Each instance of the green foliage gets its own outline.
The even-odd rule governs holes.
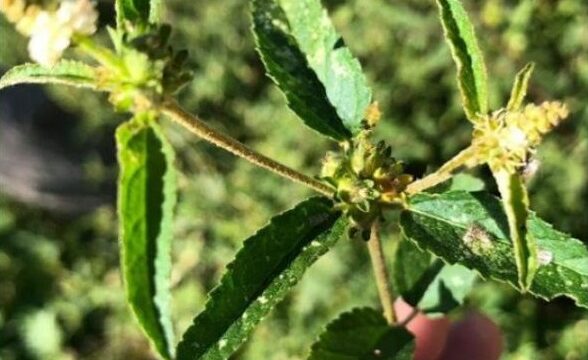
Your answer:
[[[522,290],[518,282],[518,271],[512,255],[513,245],[508,236],[508,222],[499,200],[485,193],[470,193],[458,191],[438,195],[420,194],[412,197],[407,210],[402,213],[401,224],[404,234],[424,248],[451,263],[459,263],[477,271],[483,276],[506,282]],[[555,230],[532,213],[527,223],[528,235],[534,237],[539,250],[539,267],[529,291],[533,294],[548,300],[563,295],[574,299],[579,306],[588,307],[588,298],[586,290],[588,275],[587,271],[588,248],[581,242]]]
[[[118,209],[120,225],[120,239],[121,263],[128,301],[139,323],[161,356],[167,359],[172,357],[173,332],[170,310],[170,290],[172,223],[173,212],[176,201],[176,175],[173,167],[174,157],[173,149],[164,136],[162,131],[149,114],[141,114],[119,127],[116,134],[120,169]]]
[[[417,305],[419,309],[431,316],[436,315],[442,316],[464,304],[467,296],[473,289],[477,276],[475,272],[459,264],[448,265],[446,264],[431,283],[423,297]]]
[[[311,128],[336,140],[344,140],[350,137],[351,133],[345,126],[336,109],[329,101],[325,88],[308,62],[289,30],[289,23],[281,7],[275,5],[273,0],[253,0],[252,6],[253,30],[256,36],[257,48],[263,61],[269,76],[275,81],[287,98],[290,108]]]
[[[430,314],[445,314],[463,304],[465,297],[472,289],[476,276],[474,272],[458,264],[450,265],[444,263],[427,252],[419,249],[413,242],[402,238],[395,253],[392,271],[392,279],[396,292],[409,304],[417,307],[423,312]]]
[[[253,4],[254,29],[258,42],[258,48],[264,59],[268,72],[286,95],[293,110],[312,128],[338,140],[348,137],[349,132],[355,135],[363,128],[363,121],[366,110],[371,101],[371,91],[368,87],[360,64],[345,45],[343,40],[336,32],[319,0],[288,1],[256,0]],[[314,98],[318,89],[318,99]],[[333,114],[333,107],[338,115]],[[348,130],[343,130],[341,124]]]
[[[436,0],[441,14],[441,18],[447,41],[450,46],[454,60],[457,66],[458,78],[458,82],[466,115],[470,121],[475,122],[478,115],[488,113],[488,89],[486,68],[482,52],[479,47],[476,37],[474,29],[463,6],[459,0]]]
[[[48,214],[23,212],[21,205],[0,203],[0,358],[149,358],[148,348],[128,322],[116,273],[112,210],[108,206],[82,220],[67,220],[72,224],[87,223],[69,230],[53,231],[60,219],[45,219]],[[538,62],[538,76],[528,95],[537,100],[549,95],[565,96],[575,117],[538,151],[544,165],[530,184],[530,196],[536,212],[580,238],[586,238],[584,219],[587,200],[586,94],[588,74],[585,35],[588,8],[579,0],[559,2],[490,0],[471,4],[473,23],[483,31],[482,41],[494,74],[490,94],[494,103],[509,94],[511,76],[528,57]],[[324,1],[335,23],[366,68],[385,116],[374,135],[390,141],[396,157],[408,161],[408,170],[426,164],[434,168],[463,145],[468,129],[459,122],[462,110],[453,105],[450,67],[432,7],[426,0],[397,3],[354,1]],[[284,110],[279,94],[264,80],[262,66],[255,58],[253,41],[247,34],[246,5],[243,1],[221,0],[201,3],[170,1],[168,13],[176,29],[173,42],[191,44],[197,77],[180,101],[216,127],[305,173],[317,174],[317,159],[327,150],[324,141],[311,139],[306,129],[295,130],[293,117]],[[201,304],[244,233],[253,230],[276,211],[307,195],[303,189],[288,185],[203,144],[170,126],[170,139],[178,149],[182,193],[179,216],[175,221],[174,301],[179,328],[185,328],[193,316],[194,304]],[[468,307],[485,309],[500,324],[506,340],[505,357],[583,358],[582,337],[586,316],[565,301],[542,303],[495,282],[473,283],[473,273],[460,265],[447,266],[427,253],[408,253],[393,274],[423,311],[447,312],[468,297]],[[283,2],[254,19],[261,56],[293,108],[312,128],[338,140],[347,140],[364,117],[359,108],[348,127],[307,49],[331,52],[346,49],[317,2]],[[366,283],[369,268],[361,243],[347,242],[323,258],[299,286],[269,316],[235,357],[254,359],[298,359],[304,356],[309,342],[322,324],[340,310],[376,300],[374,292]],[[529,228],[563,244],[557,257],[539,246],[539,270],[531,291],[551,298],[561,291],[586,303],[580,290],[586,282],[583,246],[531,216]],[[49,95],[65,109],[84,118],[72,140],[91,149],[110,136],[114,117],[101,102],[61,89],[50,88]],[[465,65],[478,50],[471,26],[459,2],[445,1],[446,21],[456,32],[459,48],[452,50]],[[508,259],[505,278],[515,286],[524,270],[517,269],[503,207],[495,200],[479,202],[501,212],[500,260]],[[23,230],[48,235],[53,262],[47,266],[26,252],[21,256],[10,247],[24,239]],[[135,28],[142,36],[126,36],[137,45],[152,45],[153,35],[145,33],[151,12],[141,3],[130,2],[125,29]],[[489,249],[485,226],[457,226],[471,253],[483,254]],[[136,88],[158,103],[162,66],[137,87],[124,77],[114,77],[130,89],[133,101]],[[486,183],[493,192],[491,176],[483,170],[476,174],[483,180],[453,178],[449,189],[482,189]],[[127,57],[124,71],[147,69],[153,59],[137,48],[141,55]],[[0,49],[0,62],[6,66],[20,61],[22,43]],[[518,76],[510,99],[523,99],[530,73],[527,67]],[[329,23],[328,28],[319,28],[324,44],[313,44],[308,24],[311,18]],[[480,78],[459,70],[460,87],[480,88]],[[54,290],[28,296],[38,283],[56,284]],[[34,332],[50,328],[56,336],[45,344]],[[90,174],[106,177],[115,169],[96,171],[96,160],[87,166]],[[437,224],[427,235],[452,244],[453,236],[437,238],[435,230],[451,228]],[[395,230],[396,212],[387,212],[387,231]],[[394,233],[386,235],[388,249],[401,239]],[[300,15],[300,9],[308,4],[314,9],[310,17]],[[31,325],[16,329],[14,324],[26,318]],[[19,39],[1,29],[0,39]],[[140,100],[125,109],[142,110]],[[36,247],[40,243],[21,241],[21,246]],[[347,112],[353,101],[339,104]],[[107,329],[94,330],[104,320]],[[442,215],[456,203],[436,212]],[[360,69],[353,57],[351,69]],[[51,272],[50,282],[40,275]],[[478,264],[494,261],[491,256]],[[504,269],[493,265],[490,272]],[[174,67],[167,72],[180,75]],[[30,306],[26,297],[36,298]]]
[[[96,71],[93,67],[77,61],[69,60],[61,60],[54,66],[49,68],[36,64],[26,64],[15,66],[5,73],[0,80],[0,89],[20,84],[32,83],[43,84],[55,84],[66,85],[74,87],[96,89]]]
[[[116,0],[115,4],[117,23],[119,27],[123,26],[127,22],[134,25],[144,26],[150,23],[159,23],[161,19],[162,7],[162,0]]]
[[[349,360],[372,359],[405,360],[412,359],[415,345],[413,336],[403,328],[390,326],[379,312],[370,308],[356,308],[341,315],[327,326],[317,342],[313,344],[309,360]]]
[[[527,93],[530,79],[533,73],[535,67],[535,63],[529,63],[516,75],[509,101],[507,105],[507,110],[511,111],[515,111],[519,109],[522,105]]]
[[[523,176],[520,173],[510,174],[504,171],[493,172],[502,198],[502,202],[507,219],[509,228],[509,235],[512,243],[518,275],[518,280],[520,288],[525,291],[531,286],[537,267],[537,247],[534,239],[532,235],[527,235],[526,225],[529,211],[529,200]]]
[[[330,249],[344,233],[348,222],[332,209],[332,202],[324,198],[312,198],[299,204],[295,207],[275,217],[264,227],[245,241],[242,248],[237,254],[234,261],[229,264],[219,286],[212,291],[204,311],[198,315],[183,336],[177,350],[177,359],[224,359],[229,357],[245,340],[251,331],[302,277],[307,268]]]

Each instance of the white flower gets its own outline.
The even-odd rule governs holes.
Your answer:
[[[502,147],[506,149],[513,150],[524,149],[528,146],[528,142],[527,137],[524,131],[516,126],[512,125],[507,127],[501,132],[501,136],[499,140]]]
[[[56,12],[41,11],[36,17],[32,29],[28,48],[29,54],[32,59],[40,64],[47,66],[52,66],[60,59],[63,53],[71,45],[71,39],[74,34],[89,35],[93,34],[96,30],[96,23],[98,16],[93,4],[90,0],[66,0],[61,2],[59,7]]]
[[[42,65],[51,66],[55,64],[60,58],[63,52],[69,47],[71,39],[72,33],[71,29],[58,22],[54,13],[50,13],[43,11],[37,16],[28,46],[29,55],[33,60]]]
[[[58,19],[61,23],[65,24],[75,33],[86,35],[92,35],[96,30],[96,24],[98,16],[93,3],[89,0],[67,0],[62,2],[56,14]]]

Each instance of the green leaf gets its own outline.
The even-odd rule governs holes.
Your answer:
[[[95,68],[81,62],[70,60],[62,60],[51,67],[45,67],[37,64],[29,63],[13,67],[4,74],[0,79],[0,89],[20,84],[34,83],[39,84],[56,84],[67,85],[82,88],[96,89],[96,72]]]
[[[500,200],[486,193],[470,193],[459,191],[440,194],[418,194],[411,197],[407,209],[401,214],[401,225],[405,236],[416,242],[422,248],[428,250],[450,263],[459,263],[478,272],[483,276],[506,282],[520,290],[517,267],[513,255],[513,246],[508,236],[509,232],[508,222]],[[588,247],[580,241],[555,230],[547,223],[538,218],[534,213],[530,213],[527,223],[528,234],[534,238],[538,247],[538,259],[539,265],[529,291],[536,296],[549,300],[562,295],[574,299],[579,306],[588,307]]]
[[[503,170],[501,171],[493,171],[502,199],[503,206],[507,217],[510,237],[512,241],[516,264],[518,269],[519,285],[523,290],[527,290],[530,286],[537,267],[537,247],[534,239],[532,235],[527,236],[526,224],[529,211],[529,201],[526,187],[522,175],[518,173],[510,174]]]
[[[305,57],[290,34],[287,20],[283,11],[280,7],[274,5],[275,0],[253,0],[252,5],[253,27],[258,51],[269,75],[283,92],[288,102],[289,107],[311,128],[338,141],[344,140],[350,137],[351,133],[344,125],[336,110],[329,101],[325,88],[309,65]]]
[[[309,360],[358,360],[381,359],[408,360],[413,358],[415,344],[413,336],[404,328],[389,326],[380,312],[370,308],[357,308],[343,314],[337,319],[328,325],[325,331],[321,334],[319,339],[312,347]]]
[[[459,264],[449,265],[445,264],[435,278],[417,305],[417,307],[430,316],[437,315],[443,315],[462,305],[466,297],[473,287],[477,276],[475,272]]]
[[[136,25],[145,25],[149,23],[159,23],[161,19],[162,5],[162,0],[115,0],[115,6],[117,22],[119,28],[126,22]]]
[[[229,264],[219,286],[212,291],[203,312],[199,314],[184,335],[177,349],[177,360],[212,359],[226,359],[243,343],[250,332],[275,305],[282,300],[303,275],[307,268],[330,249],[345,232],[347,221],[334,211],[332,202],[325,198],[311,198],[299,204],[295,207],[273,218],[270,223],[246,240],[233,262]]]
[[[511,111],[515,111],[519,109],[522,105],[527,93],[528,87],[529,82],[533,72],[535,66],[534,63],[529,63],[517,74],[515,80],[507,107],[507,110]]]
[[[120,227],[120,242],[122,270],[128,302],[140,325],[160,355],[167,359],[173,358],[173,335],[170,308],[170,293],[169,286],[171,267],[171,246],[173,210],[176,200],[176,175],[173,167],[174,152],[158,125],[144,113],[117,128],[116,136],[120,169],[118,197],[118,208]]]
[[[488,95],[487,74],[482,52],[479,47],[476,37],[474,29],[463,6],[459,0],[437,0],[446,39],[450,47],[452,55],[457,67],[458,79],[458,83],[466,115],[470,121],[475,122],[479,114],[486,114],[488,111]]]
[[[326,11],[321,5],[320,0],[282,0],[280,1],[290,25],[291,32],[311,66],[325,87],[329,99],[336,109],[346,127],[354,134],[361,130],[365,112],[371,101],[372,95],[360,63],[353,55],[333,26]]]
[[[397,293],[409,304],[417,307],[422,311],[429,314],[446,313],[461,305],[472,287],[476,277],[474,272],[460,265],[446,265],[439,259],[433,257],[429,252],[421,250],[411,241],[403,238],[399,244],[395,257],[392,279]]]
[[[359,62],[345,45],[342,39],[336,32],[319,0],[254,0],[252,9],[254,25],[253,29],[257,39],[258,48],[269,74],[286,95],[290,106],[310,127],[337,140],[345,139],[361,130],[365,112],[371,101],[371,93]]]
[[[395,292],[402,296],[405,301],[411,305],[416,306],[423,296],[429,286],[443,267],[443,263],[439,261],[433,262],[433,256],[428,252],[420,250],[414,243],[403,238],[398,244],[394,257],[394,261],[392,267],[391,278]]]

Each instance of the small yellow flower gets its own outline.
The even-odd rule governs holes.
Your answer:
[[[521,110],[514,111],[500,110],[484,117],[476,124],[473,135],[473,145],[476,149],[477,154],[474,161],[478,163],[487,162],[493,171],[504,170],[513,173],[524,166],[527,162],[529,154],[532,154],[540,143],[544,135],[550,131],[568,116],[569,112],[566,106],[560,102],[545,102],[540,105],[529,104]]]

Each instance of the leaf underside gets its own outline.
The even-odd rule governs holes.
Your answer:
[[[282,300],[303,275],[306,269],[333,246],[344,233],[348,222],[332,209],[333,205],[331,201],[325,198],[311,198],[299,204],[295,207],[273,218],[270,223],[246,240],[233,261],[228,266],[219,286],[212,291],[204,310],[195,319],[184,335],[177,349],[177,360],[200,359],[226,359],[243,343],[250,332],[275,305]]]
[[[437,0],[446,39],[450,47],[452,55],[457,67],[458,84],[462,98],[464,109],[469,120],[475,122],[479,114],[486,114],[488,111],[488,96],[487,73],[482,52],[478,44],[473,26],[463,6],[459,0]]]
[[[120,226],[120,241],[122,269],[128,303],[142,328],[160,355],[167,359],[172,357],[173,332],[169,305],[170,301],[169,280],[171,268],[171,246],[173,209],[176,201],[176,177],[173,167],[174,155],[173,150],[156,124],[149,124],[136,118],[118,127],[116,135],[120,169],[119,182],[118,207]]]
[[[371,93],[358,61],[353,56],[333,27],[319,0],[254,0],[252,4],[253,30],[256,37],[257,47],[269,75],[277,84],[284,93],[292,110],[311,128],[336,140],[345,140],[362,129],[362,123],[366,109],[371,101]]]
[[[0,89],[20,84],[34,83],[37,84],[56,84],[67,85],[80,88],[85,88],[96,89],[96,73],[95,68],[81,62],[70,60],[62,60],[50,68],[37,64],[29,63],[16,66],[7,71],[0,79]]]
[[[483,276],[506,282],[521,291],[518,281],[518,273],[513,254],[513,246],[508,237],[508,222],[500,201],[492,195],[482,192],[471,193],[458,191],[436,195],[428,194],[418,194],[411,198],[407,209],[401,214],[401,227],[406,237],[414,241],[422,248],[428,250],[450,263],[459,263],[478,272]],[[551,225],[538,218],[534,213],[530,213],[527,223],[528,232],[535,240],[538,247],[538,258],[539,266],[529,291],[533,294],[547,300],[563,295],[575,300],[576,304],[583,307],[588,307],[588,247],[580,241],[553,229]],[[474,227],[479,230],[472,233]]]
[[[370,308],[357,308],[343,314],[327,326],[324,332],[320,335],[319,339],[312,347],[309,360],[372,360],[382,359],[407,360],[412,359],[415,345],[413,336],[404,328],[389,326],[380,312]]]

